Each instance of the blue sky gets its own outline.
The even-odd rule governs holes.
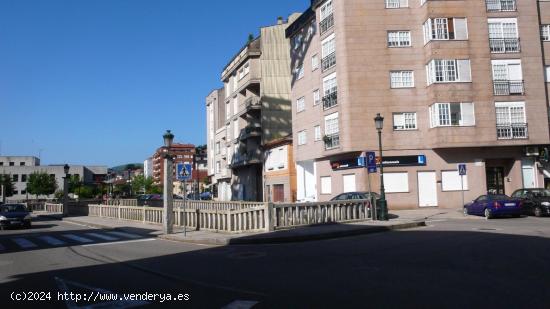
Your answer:
[[[176,142],[202,144],[206,143],[205,114],[205,96],[213,89],[220,86],[220,73],[223,67],[245,43],[249,33],[258,34],[260,26],[275,24],[278,16],[288,17],[292,12],[303,12],[307,7],[310,0],[242,0],[220,1],[146,0],[0,0],[0,155],[41,155],[43,164],[67,163],[72,164],[92,164],[112,166],[132,162],[141,162],[153,153],[162,143],[162,135],[166,129],[171,129],[176,136]]]

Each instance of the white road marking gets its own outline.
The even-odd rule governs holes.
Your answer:
[[[114,231],[110,231],[105,233],[116,236],[123,237],[132,239],[136,239],[141,238],[143,237],[137,235],[123,232]]]
[[[221,308],[222,309],[249,309],[253,307],[255,305],[259,303],[258,301],[252,301],[240,300],[236,300]]]
[[[63,234],[62,236],[69,239],[82,243],[89,243],[93,242],[93,240],[79,236],[71,234]]]
[[[24,249],[37,247],[37,245],[30,241],[24,238],[14,238],[13,241],[19,246]]]
[[[90,236],[104,240],[109,241],[114,241],[120,239],[118,238],[109,236],[104,234],[96,233],[86,233],[86,235]]]
[[[49,236],[40,236],[38,238],[46,242],[51,245],[56,246],[67,244],[65,242],[53,237]]]
[[[124,241],[116,242],[100,243],[84,245],[81,247],[103,246],[112,245],[126,244],[129,243],[141,242],[152,241],[156,240],[156,238],[148,238],[146,239],[141,239]]]

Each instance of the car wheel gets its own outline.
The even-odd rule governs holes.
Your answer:
[[[490,209],[486,208],[484,211],[484,215],[486,219],[491,219],[493,217],[492,213]]]
[[[463,209],[463,213],[465,216],[469,215],[467,207],[464,207]]]
[[[542,215],[542,209],[540,207],[536,207],[534,210],[534,213],[536,217],[541,217]]]

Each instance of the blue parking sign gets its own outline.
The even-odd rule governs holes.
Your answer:
[[[367,163],[368,173],[376,173],[377,171],[376,160],[376,156],[374,152],[367,152],[366,155]]]
[[[192,175],[192,168],[191,164],[187,163],[179,163],[175,166],[177,167],[176,172],[177,179],[181,181],[186,181],[191,179]]]
[[[458,169],[460,177],[461,176],[465,176],[467,173],[467,171],[466,164],[458,164]]]

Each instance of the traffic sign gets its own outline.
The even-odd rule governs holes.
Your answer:
[[[458,164],[458,169],[460,177],[461,176],[463,176],[467,174],[467,171],[466,164]]]
[[[367,152],[366,155],[366,159],[367,163],[368,173],[375,173],[377,172],[376,161],[376,156],[374,152]]]
[[[178,163],[176,167],[177,167],[176,173],[177,177],[178,180],[182,181],[186,181],[191,179],[192,175],[192,168],[191,164],[187,163]]]

